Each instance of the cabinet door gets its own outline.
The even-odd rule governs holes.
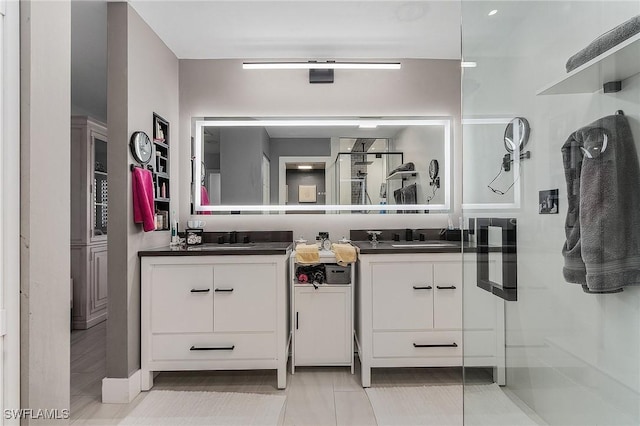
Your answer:
[[[206,265],[156,265],[151,269],[150,288],[150,298],[151,320],[151,333],[168,333],[213,332],[213,267]]]
[[[90,291],[91,313],[93,313],[106,309],[108,300],[107,293],[108,286],[107,265],[107,245],[91,249],[91,276]]]
[[[319,365],[335,363],[349,363],[350,359],[352,328],[350,319],[351,305],[351,288],[341,288],[323,287],[319,289],[297,287],[295,291],[294,327],[295,331],[295,365]]]
[[[441,263],[434,263],[434,285],[435,289],[434,304],[434,328],[441,329],[462,329],[462,266],[460,262],[443,262]]]
[[[246,332],[275,331],[277,310],[276,297],[276,264],[230,264],[214,266],[214,332]],[[286,309],[283,305],[280,309]]]
[[[372,264],[371,274],[372,278],[373,318],[373,330],[412,330],[429,329],[433,327],[433,275],[431,263],[415,262],[399,262],[395,263],[388,263]]]

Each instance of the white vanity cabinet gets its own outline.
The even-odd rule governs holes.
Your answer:
[[[356,340],[362,367],[362,387],[370,387],[372,367],[407,367],[462,366],[462,254],[452,253],[413,253],[409,254],[360,254],[356,295]]]
[[[278,388],[285,388],[289,337],[287,322],[287,271],[288,255],[204,256],[142,256],[141,261],[141,360],[143,391],[153,387],[153,371],[180,370],[278,369]]]
[[[298,283],[295,277],[295,270],[296,266],[294,253],[291,258],[291,322],[293,346],[291,371],[293,375],[296,366],[349,366],[354,373],[354,355],[353,284],[355,280],[355,264],[350,265],[348,282],[341,284],[332,284],[326,283],[315,286],[309,283]],[[320,263],[324,263],[327,268],[337,266],[334,254],[330,251],[320,250]]]

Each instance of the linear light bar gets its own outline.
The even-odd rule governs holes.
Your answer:
[[[233,127],[237,126],[246,127],[288,127],[311,126],[325,127],[330,126],[342,126],[366,128],[374,128],[378,126],[436,126],[445,124],[445,120],[435,119],[365,119],[344,118],[346,119],[255,119],[205,120],[200,120],[196,121],[196,125],[206,127]]]
[[[311,170],[313,168],[312,165],[298,165],[297,168],[301,170]]]
[[[243,62],[243,69],[308,69],[366,69],[401,69],[401,62],[392,62],[394,63],[384,62]]]
[[[477,63],[472,61],[465,61],[461,62],[461,67],[466,68],[473,68],[477,67]]]

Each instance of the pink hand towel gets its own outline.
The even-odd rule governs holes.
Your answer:
[[[201,205],[210,205],[210,202],[207,189],[203,184],[201,187]],[[201,211],[197,214],[209,215],[213,213],[209,211]]]
[[[132,187],[133,201],[134,223],[143,223],[143,230],[147,232],[155,230],[154,197],[154,193],[153,186],[151,171],[134,166],[132,173]]]

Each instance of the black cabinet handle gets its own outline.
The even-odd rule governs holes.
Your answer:
[[[232,288],[217,288],[216,287],[215,292],[233,292],[234,289]]]
[[[208,289],[191,289],[190,292],[193,293],[207,293],[211,290],[207,288]]]
[[[201,347],[191,346],[190,351],[207,351],[228,350],[234,350],[235,346],[236,345],[231,345],[233,346],[215,347]]]
[[[417,290],[428,289],[432,289],[432,286],[413,286],[413,289]]]
[[[436,286],[437,289],[456,289],[456,286]]]
[[[300,328],[299,327],[299,312],[296,312],[296,329]]]
[[[424,348],[443,347],[457,347],[459,346],[455,343],[447,344],[421,344],[413,343],[413,346],[416,348]]]

